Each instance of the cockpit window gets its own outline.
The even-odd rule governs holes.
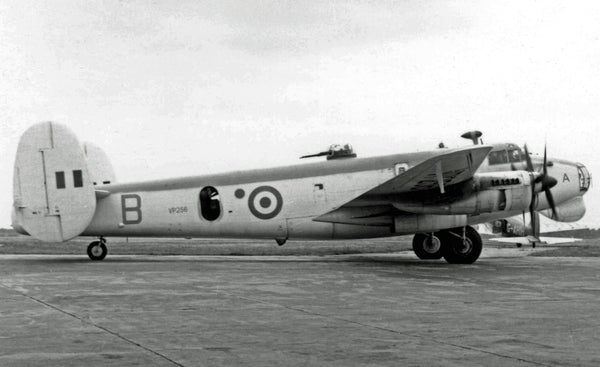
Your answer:
[[[488,161],[490,165],[502,164],[503,163],[508,163],[508,158],[506,150],[501,150],[499,151],[493,151],[489,153],[488,157]]]
[[[488,161],[489,165],[505,164],[510,163],[521,162],[522,158],[522,151],[518,148],[510,148],[507,150],[499,150],[491,151],[488,156]]]
[[[521,161],[521,154],[519,149],[510,149],[512,150],[508,150],[508,153],[509,161],[512,163]]]

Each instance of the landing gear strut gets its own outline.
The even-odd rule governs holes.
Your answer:
[[[94,241],[89,244],[87,249],[87,253],[90,259],[93,260],[102,260],[106,257],[107,253],[106,240],[102,237],[100,237],[98,241]]]
[[[431,234],[417,233],[413,239],[413,249],[416,255],[421,259],[438,259],[443,256],[448,263],[455,264],[469,264],[473,263],[479,258],[482,248],[482,241],[480,236],[476,230],[469,226],[445,230]]]

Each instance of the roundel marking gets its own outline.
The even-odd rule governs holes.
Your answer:
[[[260,186],[252,191],[249,196],[248,203],[249,208],[252,214],[258,218],[264,220],[273,218],[278,215],[282,208],[283,204],[283,199],[278,190],[270,186]]]
[[[260,201],[260,206],[265,209],[270,207],[271,203],[271,199],[265,196],[266,197],[261,198]]]

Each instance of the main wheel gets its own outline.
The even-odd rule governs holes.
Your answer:
[[[413,250],[419,259],[440,259],[442,256],[441,250],[442,244],[440,240],[437,236],[433,235],[429,235],[422,233],[418,233],[414,235],[412,246],[413,246]]]
[[[100,241],[95,241],[91,243],[90,243],[87,249],[87,253],[90,259],[93,260],[102,260],[106,257],[107,253],[107,249],[106,245],[102,242]]]
[[[447,262],[453,264],[470,264],[475,262],[480,256],[482,248],[482,241],[478,232],[473,228],[469,226],[464,227],[465,232],[464,240],[463,237],[463,227],[456,228],[445,231],[441,234],[442,240],[442,255]]]

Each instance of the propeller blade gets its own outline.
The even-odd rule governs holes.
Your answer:
[[[543,168],[543,175],[546,176],[547,174],[547,159],[546,148],[546,144],[544,147],[544,151]]]
[[[537,223],[536,222],[535,211],[531,211],[530,214],[530,222],[532,234],[534,237],[538,238],[538,236],[536,233],[536,227]]]
[[[554,178],[548,175],[547,162],[547,148],[545,144],[544,149],[544,155],[543,159],[542,172],[537,172],[538,174],[531,186],[532,186],[532,198],[529,207],[529,211],[531,219],[531,225],[534,237],[539,238],[540,227],[539,226],[539,214],[535,211],[537,204],[536,200],[538,200],[537,194],[535,190],[535,184],[541,183],[542,189],[545,193],[548,203],[552,210],[552,219],[556,220],[557,218],[556,206],[550,189],[557,184],[557,180]],[[526,143],[524,146],[526,165],[527,163],[527,169],[531,174],[535,173]]]
[[[537,198],[537,195],[535,191],[535,186],[533,183],[531,186],[532,190],[532,194],[531,201],[529,207],[530,220],[531,222],[532,233],[535,238],[539,238],[537,237],[535,227],[536,229],[536,219],[535,214],[536,214],[535,210]],[[526,150],[527,156],[529,158],[528,152]],[[528,163],[530,163],[530,161],[528,158]],[[525,149],[527,150],[526,146]]]
[[[534,170],[533,166],[528,150],[527,146],[525,143],[524,149],[525,153],[525,157],[527,165],[527,169],[529,172],[533,172]]]
[[[532,217],[532,228],[534,237],[539,240],[540,236],[540,226],[539,213],[535,211]]]
[[[559,218],[558,217],[555,204],[552,193],[551,192],[549,188],[545,190],[544,190],[548,202],[552,210],[552,218],[550,219],[556,220]]]

